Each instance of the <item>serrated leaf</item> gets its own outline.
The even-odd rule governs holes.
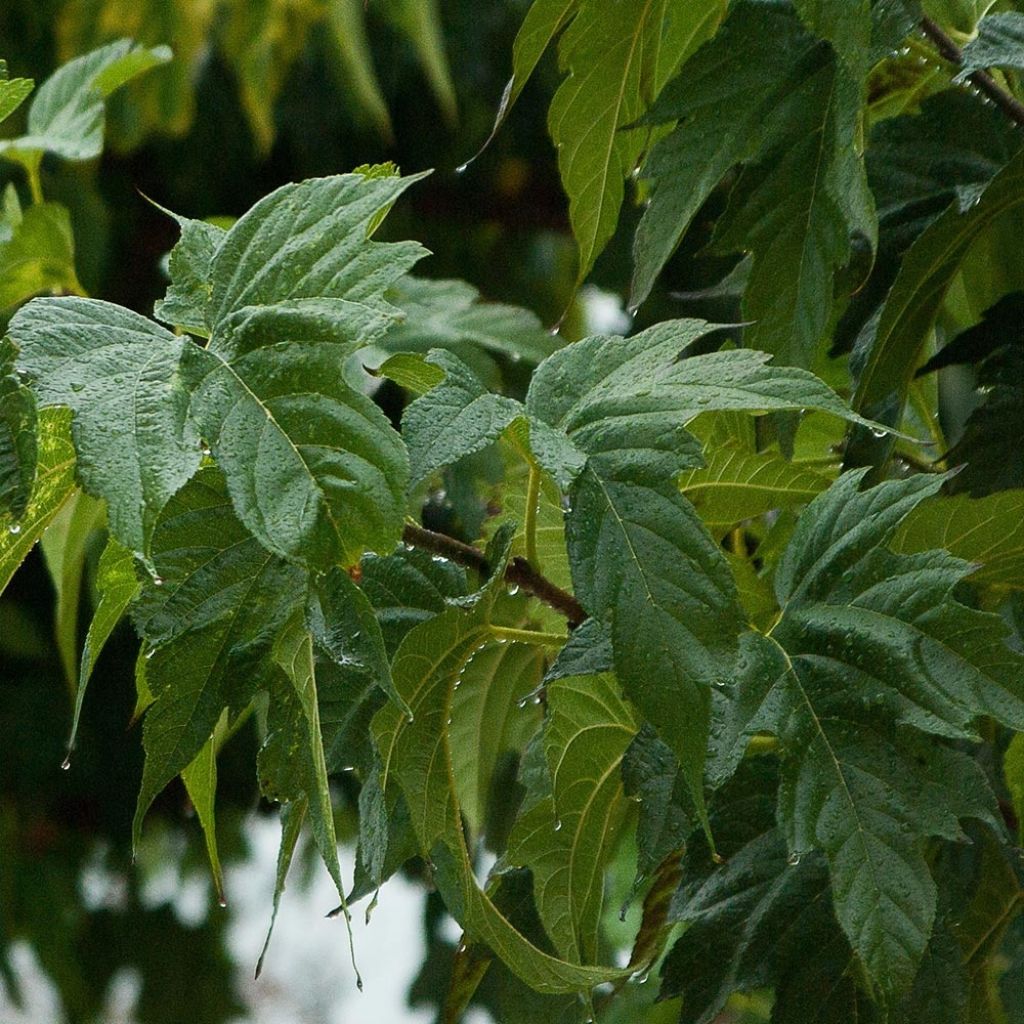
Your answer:
[[[897,552],[913,553],[940,548],[977,566],[970,578],[974,583],[1016,589],[1024,588],[1024,490],[1009,490],[976,499],[963,495],[936,498],[917,507],[903,522],[893,538],[891,546]]]
[[[632,172],[646,142],[646,130],[632,127],[687,53],[715,29],[725,6],[718,0],[700,0],[682,8],[669,5],[665,0],[638,0],[634,3],[605,3],[600,0],[580,0],[574,17],[559,43],[560,64],[569,74],[552,100],[548,118],[549,131],[558,150],[561,179],[570,200],[570,218],[579,249],[578,283],[586,277],[615,230],[624,194],[624,181]]]
[[[355,173],[284,185],[255,204],[222,238],[210,262],[211,290],[206,319],[211,331],[210,350],[228,362],[262,345],[298,340],[338,342],[353,348],[380,336],[400,315],[384,297],[384,293],[427,252],[415,242],[377,243],[369,238],[383,211],[422,176],[371,176]]]
[[[38,417],[38,453],[36,473],[27,508],[17,519],[8,512],[0,513],[0,594],[5,589],[19,566],[62,506],[74,490],[76,457],[70,434],[70,417],[65,409],[42,409]]]
[[[801,245],[814,257],[816,270],[830,282],[833,268],[845,260],[847,226],[835,226],[845,206],[827,198],[823,185],[837,192],[839,169],[835,156],[837,126],[828,123],[839,114],[831,98],[838,72],[826,47],[803,29],[793,14],[774,5],[735,4],[720,33],[699,51],[653,109],[649,119],[660,122],[679,121],[678,127],[655,145],[641,172],[651,185],[651,199],[638,228],[634,248],[635,269],[630,302],[637,307],[648,295],[656,278],[701,206],[731,167],[787,142],[792,152],[776,179],[766,174],[762,187],[767,191],[785,181],[791,191],[781,198],[780,218],[767,228],[780,249]],[[803,333],[820,331],[828,304],[820,302],[822,291],[812,293],[822,312],[812,315],[808,308],[813,289],[803,281],[799,263],[778,284],[778,302],[788,301],[792,313],[803,305]],[[784,264],[777,261],[767,239],[758,239],[762,262],[778,272]],[[813,123],[792,120],[793,96],[805,98],[796,111]],[[792,303],[794,283],[807,289],[803,303]],[[806,338],[793,345],[792,352],[806,350],[811,342]],[[793,208],[804,205],[804,221],[793,220]],[[750,229],[757,228],[756,207],[751,202]],[[816,212],[823,214],[820,226],[806,218]],[[775,309],[774,331],[782,309]],[[788,351],[780,345],[771,351]]]
[[[31,165],[37,164],[41,152],[50,152],[70,160],[87,160],[98,156],[102,150],[105,116],[104,99],[136,76],[171,59],[171,51],[166,47],[147,48],[136,46],[130,39],[121,39],[86,54],[63,65],[38,88],[29,107],[26,134],[22,137],[0,141],[0,154]]]
[[[570,992],[584,990],[619,973],[612,970],[568,963],[544,953],[522,936],[477,886],[466,847],[451,766],[450,740],[447,726],[455,682],[470,656],[490,637],[489,618],[494,594],[492,581],[469,612],[454,607],[408,632],[393,661],[394,682],[414,714],[411,722],[389,704],[373,720],[373,733],[382,757],[385,787],[399,783],[409,806],[413,826],[422,853],[433,858],[439,885],[451,913],[459,920],[470,937],[489,946],[521,979],[540,992]],[[507,558],[508,536],[500,540]]]
[[[596,962],[603,887],[599,882],[617,842],[628,811],[620,770],[623,756],[638,727],[631,709],[625,704],[611,675],[564,678],[547,686],[547,708],[542,743],[547,769],[546,785],[540,793],[527,792],[525,807],[511,834],[507,858],[512,865],[529,867],[533,875],[535,902],[546,931],[562,958],[577,963]]]
[[[82,289],[75,272],[74,243],[68,210],[63,206],[53,203],[35,203],[22,212],[18,209],[13,217],[9,213],[0,219],[0,309],[11,307],[41,293],[81,293]],[[10,232],[5,238],[4,227]]]
[[[68,746],[69,751],[74,749],[80,717],[88,684],[97,660],[114,629],[139,592],[140,586],[132,553],[110,537],[98,562],[96,582],[98,601],[90,623],[82,650],[78,672],[74,711]]]
[[[1024,70],[1024,14],[1017,11],[1004,11],[991,14],[983,18],[978,26],[977,33],[964,48],[962,64],[955,77],[955,81],[962,81],[974,72],[994,67]]]
[[[304,572],[272,555],[247,533],[234,515],[219,472],[205,468],[166,505],[154,532],[151,554],[157,577],[144,588],[134,614],[146,647],[145,676],[153,701],[146,713],[143,737],[146,759],[134,826],[136,844],[145,812],[155,795],[193,761],[212,734],[225,706],[237,715],[260,689],[268,687],[282,671],[268,658],[277,638],[293,614],[306,603],[306,581]]]
[[[223,470],[236,512],[244,524],[269,550],[287,558],[320,568],[355,564],[367,549],[383,553],[394,549],[402,529],[408,468],[405,447],[380,408],[344,380],[337,345],[288,342],[256,350],[229,363],[196,346],[187,347],[183,370],[192,393],[189,413]]]
[[[514,362],[525,361],[536,365],[560,346],[560,341],[545,329],[535,314],[525,309],[500,303],[482,301],[478,290],[462,281],[421,279],[407,276],[395,284],[389,297],[404,313],[404,320],[392,328],[380,344],[385,350],[395,352],[408,351],[425,352],[433,348],[449,348],[458,355],[468,345],[475,345],[490,353],[506,357]]]
[[[442,382],[406,407],[402,417],[403,437],[408,447],[411,470],[411,482],[414,486],[442,468],[482,449],[497,439],[511,422],[522,413],[522,405],[516,400],[487,392],[466,364],[452,353],[442,349],[429,352],[427,362],[441,368],[446,376]]]
[[[948,290],[972,244],[986,228],[1024,202],[1024,153],[1020,153],[1009,161],[984,190],[975,204],[964,212],[954,205],[945,212],[920,236],[907,253],[895,282],[887,298],[863,365],[852,404],[859,412],[869,412],[894,399],[900,408],[918,362],[922,348]]]
[[[153,313],[156,319],[200,337],[207,338],[210,333],[207,311],[212,289],[211,279],[213,258],[226,233],[224,229],[208,222],[186,218],[164,211],[173,217],[181,227],[181,236],[169,254],[168,261],[170,285],[163,299],[156,302]]]
[[[38,444],[36,435],[37,419],[35,400],[30,390],[21,383],[14,370],[16,350],[10,338],[0,338],[0,515],[10,514],[15,520],[25,512],[29,502],[36,471]]]
[[[110,530],[119,541],[136,552],[146,552],[156,516],[170,497],[194,474],[201,460],[198,435],[187,417],[188,394],[179,369],[187,342],[128,309],[97,300],[70,297],[35,299],[20,310],[11,321],[10,332],[20,349],[18,365],[27,373],[40,406],[66,406],[73,410],[72,430],[78,457],[77,475],[85,491],[107,501]]]
[[[845,475],[811,504],[799,521],[777,571],[774,584],[783,614],[768,636],[745,639],[738,682],[724,694],[718,710],[712,775],[721,778],[737,763],[748,738],[765,729],[778,735],[788,755],[779,796],[779,816],[793,857],[821,848],[828,856],[837,917],[884,1003],[906,993],[927,946],[935,913],[935,889],[922,852],[926,836],[961,837],[958,818],[991,818],[991,793],[978,767],[967,756],[901,726],[942,737],[970,737],[973,720],[984,713],[1016,727],[1024,720],[1023,660],[1004,643],[1005,628],[1000,617],[960,606],[951,596],[954,585],[968,574],[971,566],[940,551],[898,556],[882,547],[907,515],[942,484],[941,478],[916,477],[858,492],[863,473]]]

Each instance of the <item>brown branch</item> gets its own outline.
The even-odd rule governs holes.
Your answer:
[[[1024,105],[1011,94],[1000,86],[990,74],[983,70],[969,72],[966,77],[975,87],[999,107],[1019,126],[1024,127]],[[959,67],[963,65],[963,52],[951,37],[932,18],[924,17],[920,25],[926,37],[932,41],[941,56],[951,63]]]
[[[570,630],[584,622],[587,614],[575,597],[557,586],[534,569],[525,558],[517,557],[512,559],[505,571],[505,581],[534,596],[566,617]],[[484,554],[478,549],[455,539],[408,523],[404,528],[403,539],[406,544],[426,550],[472,569],[485,576],[490,572]]]

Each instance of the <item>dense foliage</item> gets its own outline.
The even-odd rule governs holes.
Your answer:
[[[275,911],[301,831],[308,828],[345,915],[401,869],[426,878],[464,934],[441,968],[440,1019],[456,1022],[474,1002],[502,1021],[642,1020],[990,1024],[1024,1018],[1020,811],[1024,811],[1024,260],[1024,4],[975,0],[535,0],[521,20],[491,141],[497,148],[540,74],[576,258],[537,307],[563,324],[552,334],[534,313],[433,273],[425,246],[401,238],[426,175],[381,162],[277,186],[234,219],[152,212],[174,230],[163,297],[138,309],[85,294],[68,206],[47,197],[48,175],[101,156],[109,105],[126,148],[157,132],[186,132],[195,110],[186,62],[216,38],[234,71],[257,152],[274,144],[274,104],[309,33],[327,32],[358,116],[388,139],[392,115],[372,60],[373,17],[407,45],[450,120],[459,106],[436,2],[337,3],[209,4],[181,49],[185,4],[141,5],[135,34],[80,53],[40,84],[2,72],[0,157],[11,172],[0,215],[0,589],[31,571],[38,542],[56,590],[55,645],[70,687],[68,768],[94,668],[125,617],[139,637],[131,697],[145,755],[131,838],[137,849],[150,806],[179,778],[200,822],[218,890],[217,765],[243,747],[264,799],[280,805],[282,836]],[[594,275],[638,312],[635,332],[587,334],[584,283]],[[62,44],[81,52],[118,24],[115,5],[69,3],[59,21]],[[633,930],[615,928],[609,877],[626,873]],[[342,877],[337,846],[355,809],[356,878]],[[512,252],[495,251],[490,274],[514,276]],[[455,181],[470,180],[492,156],[487,149]],[[505,196],[529,210],[532,196],[510,185]],[[28,926],[6,909],[8,939]]]

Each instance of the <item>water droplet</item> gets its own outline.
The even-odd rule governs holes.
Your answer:
[[[150,660],[154,655],[156,651],[156,648],[150,648],[144,655],[145,660]]]
[[[799,853],[795,852],[792,852],[787,859],[788,865],[793,867],[797,866],[800,862],[801,857]]]
[[[83,383],[77,382],[71,384],[71,390],[76,393],[79,393],[83,391],[85,386]]]
[[[67,771],[71,769],[70,752],[62,762],[61,767],[62,770]]]
[[[874,437],[879,439],[884,438],[887,434],[889,432],[884,429],[878,428],[871,428],[871,433]]]
[[[562,822],[560,819],[556,819],[554,826],[554,831],[557,832],[561,830],[562,826]]]
[[[461,164],[455,168],[455,174],[460,175],[464,174],[468,169],[470,162],[468,161],[462,164]]]
[[[163,586],[165,582],[163,578],[158,575],[154,575],[152,578],[152,582],[154,586],[159,587]]]
[[[228,904],[226,899],[224,895],[220,895],[217,900],[219,908],[227,908]]]
[[[529,696],[521,698],[517,702],[517,707],[520,709],[525,709],[529,702]]]
[[[16,535],[20,534],[21,530],[21,525],[17,523],[12,523],[9,528],[9,533],[12,535]]]
[[[514,596],[518,594],[520,589],[518,585],[514,584],[507,588],[509,595]]]
[[[412,711],[408,711],[405,716],[407,724],[411,724],[415,721],[415,717]]]
[[[204,445],[201,448],[201,452],[203,456],[208,458],[212,456],[212,451],[210,447]]]
[[[357,976],[356,983],[358,991],[362,992],[364,989],[364,984],[362,978]]]

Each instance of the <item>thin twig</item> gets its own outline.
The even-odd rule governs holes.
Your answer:
[[[1024,105],[1006,90],[1002,88],[988,72],[983,70],[977,70],[969,73],[966,77],[975,87],[992,101],[1019,126],[1024,127]],[[935,45],[940,55],[951,63],[959,67],[963,66],[963,52],[953,39],[931,18],[925,17],[921,23],[922,31]]]
[[[583,622],[587,614],[575,597],[559,587],[538,572],[523,558],[517,557],[512,559],[505,571],[505,581],[534,596],[566,617],[569,628],[574,628]],[[448,536],[408,523],[404,528],[403,539],[406,544],[432,552],[485,575],[490,571],[484,555],[480,550]]]

